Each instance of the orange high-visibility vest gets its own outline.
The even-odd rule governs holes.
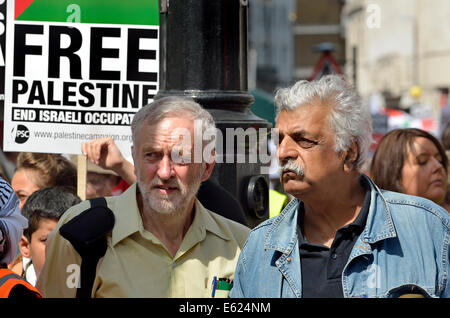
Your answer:
[[[23,285],[28,289],[36,293],[36,298],[42,298],[42,296],[38,290],[29,283],[23,278],[8,269],[3,269],[3,267],[0,271],[0,298],[8,298],[12,289],[18,285]]]

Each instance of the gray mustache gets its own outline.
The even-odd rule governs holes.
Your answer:
[[[288,161],[281,163],[278,169],[278,172],[280,176],[284,173],[290,171],[288,172],[293,172],[298,175],[302,177],[304,177],[304,171],[301,166],[297,164],[294,160],[288,160]]]

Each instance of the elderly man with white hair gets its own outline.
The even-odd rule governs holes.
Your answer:
[[[277,154],[280,166],[280,177],[285,191],[296,198],[275,218],[270,219],[253,229],[239,258],[231,297],[307,297],[322,298],[361,297],[450,297],[449,263],[450,215],[441,207],[426,199],[393,192],[380,190],[371,179],[359,171],[367,157],[372,138],[371,117],[369,111],[362,103],[354,89],[340,76],[330,75],[313,82],[299,81],[291,87],[279,90],[274,98],[278,111],[276,127],[279,131],[279,146]]]
[[[192,99],[174,96],[161,98],[142,108],[135,114],[131,127],[133,141],[132,153],[137,181],[121,195],[105,198],[106,203],[110,210],[106,216],[114,215],[115,223],[111,231],[105,234],[106,239],[104,255],[94,265],[93,272],[83,271],[83,264],[88,260],[77,252],[82,249],[70,240],[76,232],[64,231],[81,220],[89,220],[83,223],[78,232],[87,231],[86,227],[99,228],[105,224],[102,219],[93,227],[89,216],[91,204],[85,201],[69,209],[60,220],[57,227],[49,237],[46,262],[37,284],[45,297],[130,297],[134,298],[141,297],[224,297],[228,295],[239,254],[249,232],[249,228],[206,209],[196,197],[200,185],[210,177],[215,163],[214,142],[209,143],[211,152],[195,158],[196,144],[202,142],[205,131],[215,132],[215,124],[211,114]],[[83,277],[92,277],[91,284]]]

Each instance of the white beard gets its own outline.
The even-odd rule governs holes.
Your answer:
[[[201,174],[192,183],[185,186],[177,179],[170,182],[170,185],[176,186],[178,190],[175,193],[167,195],[157,193],[152,187],[157,184],[163,183],[157,178],[153,179],[150,185],[144,184],[138,175],[137,184],[142,196],[144,203],[154,211],[158,213],[167,215],[181,213],[185,211],[199,190],[201,183]],[[152,188],[152,192],[148,190]]]

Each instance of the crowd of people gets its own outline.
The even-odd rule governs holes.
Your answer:
[[[4,179],[0,184],[0,297],[272,297],[449,297],[450,196],[447,186],[449,160],[444,132],[442,141],[421,129],[396,129],[385,135],[371,159],[368,151],[372,142],[371,116],[352,86],[342,76],[330,75],[312,82],[302,81],[277,91],[275,98],[279,136],[278,158],[280,181],[285,192],[293,198],[279,214],[250,229],[240,203],[211,177],[215,161],[194,162],[192,149],[196,135],[216,127],[212,116],[191,98],[164,97],[138,110],[131,125],[133,163],[125,159],[111,138],[83,142],[81,150],[88,160],[87,201],[82,201],[76,194],[76,167],[70,158],[57,154],[19,153],[10,186]],[[181,137],[172,133],[180,128],[192,134],[191,142],[180,149]],[[202,121],[202,132],[194,130],[195,121]],[[174,160],[173,153],[181,155],[181,160]],[[208,158],[216,158],[212,148]],[[364,171],[368,160],[371,168]]]

